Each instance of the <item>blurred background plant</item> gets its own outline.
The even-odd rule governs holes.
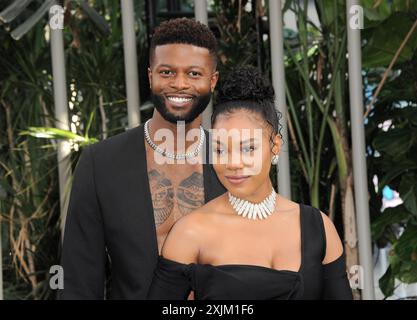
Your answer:
[[[52,89],[51,58],[46,16],[18,41],[13,40],[9,32],[33,14],[44,1],[33,1],[17,19],[0,27],[0,187],[0,205],[2,236],[4,293],[5,299],[54,299],[54,292],[49,289],[49,267],[59,263],[60,218],[56,148],[56,139],[66,139],[73,143],[72,163],[75,167],[82,146],[124,131],[127,125],[120,1],[99,1],[90,2],[89,12],[84,9],[79,1],[65,1],[65,27],[64,31],[69,107],[71,130],[67,132],[55,128]],[[136,1],[136,6],[138,59],[143,67],[141,80],[146,81],[146,48],[147,36],[144,20],[144,1]],[[0,11],[13,1],[2,1]]]
[[[107,0],[65,1],[65,26],[64,31],[69,107],[71,127],[69,132],[55,129],[52,90],[51,59],[46,17],[16,42],[10,35],[17,26],[40,7],[44,1],[33,1],[13,23],[0,25],[0,209],[3,261],[4,295],[6,299],[53,299],[55,295],[49,288],[49,266],[59,263],[60,217],[56,152],[56,139],[70,140],[72,148],[71,158],[74,167],[83,146],[127,130],[127,120],[120,2]],[[287,25],[284,31],[285,43],[286,88],[289,124],[289,145],[291,164],[292,193],[294,200],[314,205],[330,215],[344,239],[348,260],[348,267],[358,263],[352,177],[347,69],[345,0],[325,0],[321,1],[285,0],[283,9],[285,16],[293,16],[294,26]],[[372,230],[376,248],[390,247],[390,265],[379,284],[385,296],[392,296],[396,279],[408,283],[417,282],[417,178],[416,57],[417,37],[414,31],[403,45],[416,20],[417,2],[401,0],[362,0],[366,25],[363,31],[363,58],[364,92],[369,111],[364,118],[366,125]],[[270,60],[268,14],[268,2],[260,0],[210,0],[209,24],[219,40],[220,73],[223,78],[235,65],[253,64],[270,76]],[[146,71],[148,56],[147,51],[150,34],[159,21],[176,16],[193,16],[193,0],[151,1],[135,1],[137,44],[142,120],[146,120],[152,115]],[[385,209],[383,193],[385,185],[398,191],[404,203],[397,207]],[[1,1],[0,11],[14,1]],[[276,186],[276,168],[271,171],[271,177]]]
[[[380,288],[385,297],[395,296],[395,290],[403,283],[408,284],[417,283],[417,111],[417,29],[417,1],[373,1],[367,0],[365,10],[365,28],[363,35],[365,41],[363,53],[363,64],[367,103],[366,132],[369,155],[368,160],[368,186],[375,184],[375,188],[369,188],[372,222],[372,236],[377,248],[388,248],[388,267],[379,281]],[[398,193],[400,199],[392,205],[388,202]],[[413,298],[417,299],[416,293]]]

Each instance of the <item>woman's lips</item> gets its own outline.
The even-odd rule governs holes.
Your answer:
[[[235,185],[238,185],[249,179],[250,176],[226,176],[226,179],[231,183]]]

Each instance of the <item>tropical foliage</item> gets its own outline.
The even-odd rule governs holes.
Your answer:
[[[369,116],[366,125],[369,155],[368,159],[369,185],[371,186],[375,174],[378,178],[377,189],[369,188],[372,219],[372,237],[378,247],[390,246],[389,257],[389,267],[380,281],[380,287],[386,297],[392,296],[399,280],[405,283],[417,283],[417,124],[417,79],[415,71],[417,67],[417,3],[408,1],[381,1],[378,6],[367,0],[368,8],[365,12],[368,22],[364,34],[366,41],[363,60],[366,83],[370,88],[367,104]],[[404,203],[396,207],[385,209],[381,214],[382,192],[385,185],[398,192]],[[376,85],[385,82],[380,92]],[[377,99],[372,98],[378,93]]]
[[[35,1],[13,22],[0,27],[0,189],[0,204],[3,258],[4,295],[6,299],[48,299],[54,297],[54,292],[49,289],[49,267],[59,263],[60,212],[56,144],[56,138],[72,141],[72,164],[76,164],[82,146],[124,131],[127,125],[120,1],[94,1],[94,9],[78,1],[66,1],[65,26],[64,33],[71,131],[55,129],[55,123],[52,85],[51,58],[46,16],[17,42],[9,34],[21,23],[32,16],[43,1]],[[137,22],[137,40],[140,65],[144,67],[140,74],[145,75],[147,54],[146,46],[147,36],[144,21],[144,1],[136,2]],[[146,76],[140,79],[145,85],[140,87],[142,96],[146,96]],[[1,4],[0,11],[13,1]],[[144,111],[145,116],[149,116],[149,111]]]
[[[32,1],[24,12],[11,22],[0,26],[0,225],[3,260],[4,294],[6,299],[54,299],[54,292],[49,289],[49,267],[59,262],[60,216],[56,146],[57,139],[64,139],[72,142],[71,158],[74,167],[83,146],[124,131],[127,126],[120,2],[107,0],[83,1],[66,1],[64,37],[71,131],[55,129],[52,87],[51,57],[45,16],[17,41],[10,36],[44,1]],[[367,108],[364,112],[368,157],[368,179],[373,239],[378,247],[391,246],[390,267],[379,283],[386,297],[392,295],[396,279],[409,283],[417,282],[417,123],[416,113],[417,93],[417,32],[412,32],[417,16],[417,5],[414,1],[398,0],[363,0],[365,19],[363,33],[363,64],[365,101]],[[285,29],[285,56],[289,138],[291,161],[292,194],[295,200],[311,204],[328,213],[343,236],[350,266],[358,263],[352,173],[349,97],[348,93],[345,0],[325,0],[321,1],[285,0],[283,12],[295,14],[298,30]],[[251,64],[270,74],[270,56],[268,34],[268,3],[260,0],[212,0],[210,25],[219,38],[220,72],[223,77],[233,65]],[[145,1],[135,1],[142,120],[146,120],[153,112],[148,103],[149,91],[146,77],[148,34],[145,21]],[[384,185],[397,190],[404,201],[402,205],[381,212]],[[308,2],[319,20],[312,20],[307,11]],[[0,11],[13,1],[0,4]],[[276,173],[274,169],[271,176],[276,185]],[[378,186],[374,188],[374,177],[378,176]],[[187,9],[192,1],[185,1]]]

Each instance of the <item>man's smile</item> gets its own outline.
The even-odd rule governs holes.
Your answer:
[[[173,107],[182,107],[180,108],[186,107],[190,107],[192,104],[194,99],[193,96],[189,95],[177,95],[171,94],[165,96],[166,100],[170,106]]]

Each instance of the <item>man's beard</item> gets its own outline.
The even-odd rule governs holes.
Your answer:
[[[193,103],[188,113],[182,116],[177,116],[170,112],[168,110],[165,104],[165,100],[164,96],[151,93],[152,99],[154,105],[157,110],[165,120],[171,123],[175,124],[179,121],[183,121],[187,124],[193,121],[205,110],[209,103],[211,98],[211,92],[203,95],[193,97]]]

